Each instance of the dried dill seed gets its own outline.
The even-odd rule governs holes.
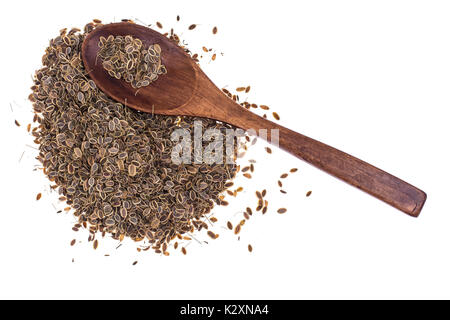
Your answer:
[[[231,222],[229,221],[228,220],[227,225],[228,229],[231,230],[233,229],[233,226]]]
[[[181,250],[184,256],[185,254],[186,256],[187,252],[185,247],[182,247]]]
[[[179,21],[180,21],[180,17],[181,16],[177,15],[176,20]]]
[[[76,241],[74,238],[70,243],[71,246],[74,246],[76,242]]]
[[[188,29],[191,30],[195,29],[197,25],[195,24],[191,24],[193,25],[190,25]]]
[[[40,194],[39,192],[36,196],[36,200],[40,200],[42,196],[41,192]]]
[[[287,175],[289,174],[285,173],[281,175],[280,178],[283,179],[287,178],[289,176]]]
[[[248,247],[248,251],[251,252],[253,251],[252,245],[249,244]]]
[[[241,227],[241,225],[239,224],[237,225],[236,226],[234,230],[234,234],[236,234],[236,235],[240,233]]]
[[[306,194],[306,197],[309,197],[312,193],[312,191],[308,191]]]
[[[247,166],[243,168],[242,168],[241,172],[245,173],[246,172],[250,170],[250,168],[251,167]]]
[[[204,46],[203,45],[202,50],[207,53],[208,51],[208,49]]]
[[[286,194],[288,193],[284,190],[280,189],[280,192],[284,194]]]
[[[249,220],[250,218],[250,217],[247,212],[244,212],[243,215],[245,219]]]
[[[256,191],[256,195],[258,199],[262,199],[263,196],[262,195],[260,191]]]
[[[267,192],[265,188],[261,193],[262,197],[265,197]]]
[[[247,86],[245,90],[245,93],[249,93],[249,92],[251,88],[250,86]]]
[[[250,164],[250,171],[253,172],[254,172],[254,165],[252,164]]]
[[[30,132],[31,128],[31,124],[28,124],[27,127],[27,132]]]
[[[246,221],[245,219],[242,219],[239,224],[242,226],[244,226]]]
[[[215,26],[212,30],[212,32],[214,35],[217,34],[218,30],[219,29]]]
[[[262,210],[262,214],[265,214],[267,212],[268,208],[267,206],[264,206]]]
[[[215,223],[219,220],[215,217],[211,217],[210,220],[211,222]]]
[[[269,110],[270,108],[268,106],[264,105],[260,105],[259,107],[264,110]]]
[[[178,242],[175,242],[174,245],[174,246],[175,251],[178,247]]]
[[[213,239],[217,239],[218,237],[218,235],[211,231],[208,231],[207,233],[209,237]]]
[[[250,216],[252,215],[252,211],[250,207],[248,207],[247,206],[246,211]]]
[[[214,53],[212,56],[211,60],[214,61],[216,60],[217,55]]]
[[[272,153],[272,152],[271,148],[267,147],[265,147],[266,152],[270,154]]]
[[[281,187],[284,185],[282,183],[279,179],[278,181],[278,186]]]
[[[298,169],[297,168],[293,168],[289,170],[291,171],[289,172],[294,173],[298,171]]]
[[[277,213],[282,214],[286,213],[287,211],[287,209],[285,208],[281,208],[277,210]]]
[[[94,240],[93,245],[94,250],[96,250],[98,247],[98,240]]]
[[[246,88],[244,87],[240,87],[236,88],[237,93],[238,92],[242,92],[246,90]]]
[[[272,114],[274,118],[274,119],[279,120],[280,120],[280,116],[275,112],[272,113]]]
[[[15,125],[19,127],[20,127],[20,123],[16,120],[15,121]]]
[[[243,176],[249,179],[253,178],[252,177],[251,174],[247,173],[244,173]]]
[[[163,26],[160,22],[156,22],[157,27],[161,29],[163,28]]]
[[[137,261],[135,261],[131,264],[134,266],[139,262]]]

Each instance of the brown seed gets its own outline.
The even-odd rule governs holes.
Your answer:
[[[281,175],[280,178],[283,179],[287,178],[289,176],[287,175],[289,174],[285,173]]]
[[[132,265],[135,266],[138,262],[139,261],[134,261]]]
[[[184,248],[186,247],[182,247],[181,250],[184,256],[185,254],[186,256],[187,252],[186,249]]]
[[[264,110],[269,110],[269,107],[265,105],[260,105],[259,107]]]
[[[237,225],[236,226],[234,232],[236,235],[240,233],[241,227],[241,225],[239,224]]]
[[[247,86],[245,92],[246,93],[248,93],[250,91],[251,87],[249,86]]]
[[[262,196],[261,192],[257,191],[256,192],[256,196],[260,199],[262,199],[263,196]]]
[[[212,31],[212,32],[214,35],[217,34],[218,28],[215,26]]]
[[[191,24],[193,25],[190,25],[188,29],[191,30],[195,29],[197,25],[195,24]]]
[[[93,244],[93,248],[96,250],[98,247],[98,240],[95,240]]]
[[[228,229],[231,230],[233,229],[233,226],[231,222],[229,221],[228,220],[227,225]]]
[[[207,233],[209,237],[213,239],[217,239],[218,235],[211,231],[208,231]]]
[[[246,88],[244,87],[240,87],[236,88],[237,93],[238,92],[242,92],[246,90]]]
[[[39,192],[36,197],[36,200],[40,200],[42,196],[41,192],[40,194]]]
[[[248,207],[247,206],[246,211],[250,216],[252,215],[252,211],[250,207]]]
[[[264,189],[261,194],[263,196],[261,197],[265,197],[267,192],[266,189]]]
[[[157,27],[161,29],[163,28],[163,26],[160,22],[156,22]]]
[[[278,186],[281,187],[284,185],[282,183],[279,179],[278,181]]]
[[[253,249],[251,245],[249,243],[248,247],[248,251],[251,252],[252,252]]]
[[[277,120],[280,120],[280,116],[275,112],[272,113],[273,117]]]
[[[16,120],[15,121],[16,126],[20,127],[20,123]]]
[[[289,172],[294,173],[298,171],[298,169],[297,168],[293,168],[289,170],[291,171]]]
[[[243,214],[245,219],[248,220],[250,219],[250,217],[247,212],[244,212]]]
[[[176,20],[179,21],[180,21],[180,16],[178,14]]]
[[[272,151],[269,147],[265,147],[266,152],[270,154],[272,153]]]
[[[76,242],[76,241],[77,240],[73,239],[70,244],[72,246],[74,246]]]
[[[312,191],[308,191],[306,194],[306,197],[309,197],[312,193]]]
[[[286,194],[288,193],[284,190],[280,189],[280,192],[284,194]]]
[[[252,177],[251,174],[247,173],[244,173],[243,176],[249,179],[253,178]]]
[[[211,217],[210,220],[210,221],[214,223],[218,221],[219,220],[215,217]]]
[[[283,214],[287,212],[287,209],[285,208],[281,208],[276,211],[280,214]]]
[[[31,123],[27,125],[27,131],[30,132],[31,128]]]
[[[216,60],[216,56],[218,56],[214,53],[212,56],[211,60],[214,61]]]

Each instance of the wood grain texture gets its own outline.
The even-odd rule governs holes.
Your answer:
[[[159,33],[151,29],[130,23],[116,23],[99,27],[89,34],[83,44],[82,53],[85,66],[94,82],[109,96],[118,101],[138,110],[168,115],[182,115],[206,117],[229,123],[245,130],[267,129],[267,140],[271,142],[270,129],[279,129],[279,147],[320,169],[368,193],[413,217],[418,217],[426,200],[426,194],[419,189],[363,161],[327,145],[269,121],[245,109],[221,92],[186,53],[175,44]],[[141,39],[146,46],[157,43],[162,47],[162,63],[166,66],[168,73],[149,86],[136,90],[124,81],[111,78],[96,59],[99,36],[128,35]]]

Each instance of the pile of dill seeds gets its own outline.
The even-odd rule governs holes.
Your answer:
[[[159,76],[168,72],[165,67],[161,62],[161,48],[158,44],[154,44],[147,48],[145,48],[141,40],[128,35],[124,37],[120,36],[114,37],[111,35],[106,38],[100,37],[98,45],[100,49],[97,55],[97,59],[101,58],[103,68],[108,72],[110,76],[118,79],[122,79],[131,84],[132,88],[139,88],[147,86],[158,79]]]
[[[147,239],[155,251],[165,253],[168,242],[186,233],[208,227],[202,219],[216,205],[224,204],[219,195],[229,187],[237,171],[236,164],[212,164],[174,164],[171,160],[172,143],[170,136],[175,129],[182,128],[192,131],[195,118],[154,115],[133,110],[111,99],[98,89],[83,66],[81,55],[81,47],[84,37],[101,23],[95,21],[86,25],[83,29],[61,30],[58,36],[51,40],[42,59],[43,67],[36,71],[30,99],[33,103],[35,128],[31,131],[39,148],[38,160],[42,163],[44,173],[53,184],[51,187],[59,192],[61,200],[66,201],[69,208],[78,219],[77,228],[83,226],[91,232],[90,240],[98,245],[98,241],[94,239],[97,232],[110,235],[115,239],[131,238],[136,241]],[[201,119],[205,130],[215,128],[222,130],[235,128],[229,125],[206,119]],[[147,84],[139,81],[135,82],[136,86]],[[179,41],[172,33],[169,38]],[[123,75],[128,80],[127,71]],[[161,66],[158,72],[164,72]]]

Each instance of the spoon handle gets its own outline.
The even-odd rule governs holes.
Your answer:
[[[241,107],[239,109],[234,107],[228,119],[229,122],[245,130],[253,129],[257,132],[261,129],[267,129],[267,142],[271,142],[271,129],[279,129],[279,147],[318,168],[360,189],[385,202],[411,216],[417,217],[422,209],[427,197],[425,193],[419,189],[396,177],[373,166],[361,160],[325,144],[288,129],[265,119]]]

